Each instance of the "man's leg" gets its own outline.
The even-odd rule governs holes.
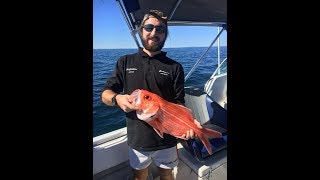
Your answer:
[[[144,168],[146,169],[137,170],[135,169],[131,169],[133,170],[134,180],[146,180],[148,176],[148,168]]]
[[[151,154],[154,152],[140,152],[136,150],[129,147],[129,152],[130,166],[132,167],[133,175],[135,180],[146,180],[148,176],[148,166],[152,163]]]
[[[178,164],[178,159],[177,150],[176,146],[171,148],[159,150],[154,154],[152,156],[156,166],[158,166],[160,178],[160,180],[174,180],[172,172],[173,168],[177,166]]]
[[[158,167],[159,170],[160,180],[174,180],[172,172],[172,169],[166,169]]]

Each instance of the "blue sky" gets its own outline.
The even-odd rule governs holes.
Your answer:
[[[93,49],[114,49],[135,48],[137,47],[127,25],[115,0],[93,0]],[[199,27],[195,26],[191,27],[171,26],[169,28],[169,35],[166,41],[164,48],[183,47],[208,47],[211,43],[218,33],[218,29],[214,27]],[[221,46],[226,46],[227,42],[227,36],[224,31],[221,37],[220,42]],[[216,43],[212,46],[217,46],[217,41]]]

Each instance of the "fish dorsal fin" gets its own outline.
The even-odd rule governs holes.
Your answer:
[[[192,113],[192,110],[182,105],[178,104],[175,104],[181,107],[183,109],[189,113],[193,114]]]

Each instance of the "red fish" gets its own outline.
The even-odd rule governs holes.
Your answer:
[[[188,131],[192,129],[194,132],[202,142],[211,156],[212,150],[208,138],[218,138],[222,137],[222,133],[206,128],[200,128],[194,123],[194,119],[191,110],[181,105],[175,104],[167,101],[162,98],[156,94],[150,92],[146,90],[137,89],[131,93],[130,98],[133,102],[133,105],[140,109],[136,111],[138,119],[145,121],[150,125],[151,125],[158,134],[159,136],[163,138],[163,133],[166,133],[181,139],[187,139],[182,136]]]

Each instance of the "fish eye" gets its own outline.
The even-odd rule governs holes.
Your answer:
[[[149,96],[147,95],[146,94],[145,99],[149,99]]]

